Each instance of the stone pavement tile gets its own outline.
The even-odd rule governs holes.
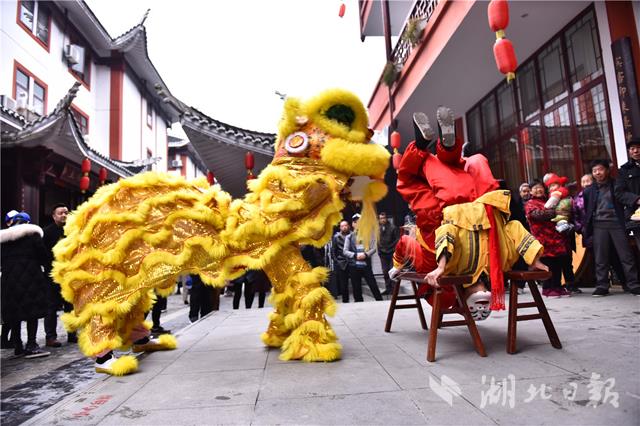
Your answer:
[[[398,386],[379,364],[371,359],[345,359],[338,362],[328,363],[288,363],[284,365],[269,365],[266,370],[264,379],[260,393],[260,400],[290,398],[301,398],[328,395],[344,395],[371,392],[393,391],[400,390]]]
[[[638,390],[640,386],[640,366],[638,362],[638,347],[616,346],[614,353],[609,353],[608,346],[594,347],[593,341],[584,341],[574,344],[566,344],[561,351],[550,351],[541,346],[532,347],[523,353],[524,357],[545,363],[550,366],[560,368],[587,378],[591,377],[593,373],[600,375],[602,380],[615,379],[616,387],[620,389],[636,393],[639,397],[638,404],[640,404],[640,394]]]
[[[487,357],[479,357],[474,350],[471,349],[465,352],[450,353],[438,358],[433,363],[422,361],[432,375],[439,377],[446,375],[460,384],[469,384],[480,383],[481,375],[494,376],[511,373],[518,379],[523,378],[540,378],[558,376],[568,374],[566,370],[535,359],[521,357],[517,355],[510,355],[505,352],[492,353]],[[545,346],[547,351],[556,350],[549,346]]]
[[[171,374],[160,374],[151,379],[123,404],[138,410],[190,408],[208,407],[222,405],[242,405],[255,403],[263,375],[263,369],[254,370],[208,372]]]
[[[618,392],[617,408],[611,404],[612,400],[603,401],[604,391],[599,398],[589,392],[589,380],[577,375],[571,375],[510,381],[505,372],[494,377],[496,384],[492,389],[490,376],[484,384],[462,386],[462,396],[492,419],[499,424],[525,423],[533,425],[549,424],[600,425],[609,424],[614,425],[636,425],[640,414],[640,405],[637,399],[622,392]],[[454,397],[453,409],[457,409],[460,398]],[[611,390],[616,391],[615,387]]]
[[[184,354],[164,369],[161,374],[174,374],[206,372],[242,370],[264,369],[268,352],[264,347],[258,349],[245,349],[241,351],[235,350],[221,350],[205,352],[188,352]]]
[[[208,352],[218,350],[235,350],[256,349],[263,348],[264,344],[260,338],[261,331],[255,330],[257,331],[251,333],[227,334],[217,334],[215,329],[208,335],[193,345],[189,350],[195,352],[204,351]]]
[[[345,395],[339,395],[294,399],[281,399],[259,400],[256,406],[255,415],[252,424],[262,425],[266,424],[323,425],[418,425],[426,424],[426,420],[420,410],[407,395],[399,391],[394,392],[381,392]]]
[[[92,425],[96,424],[140,389],[140,382],[144,377],[144,372],[135,375],[117,378],[104,377],[87,389],[74,393],[49,409],[22,424],[26,425],[57,424],[64,425]],[[150,377],[146,377],[147,382]]]
[[[189,408],[141,410],[125,404],[124,404],[106,417],[103,421],[99,423],[100,426],[113,425],[161,425],[172,424],[187,425],[220,424],[231,425],[235,424],[244,425],[250,424],[254,413],[254,404],[224,406]]]
[[[419,408],[425,418],[424,424],[445,425],[495,425],[494,421],[474,405],[457,396],[452,395],[445,392],[442,397],[437,394],[430,388],[416,389],[404,391]],[[437,387],[441,383],[435,379],[434,387],[442,393],[444,391]],[[516,423],[518,422],[508,422],[505,424]],[[451,400],[445,401],[447,397]]]

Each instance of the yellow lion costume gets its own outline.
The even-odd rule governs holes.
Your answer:
[[[180,177],[151,172],[135,176],[101,188],[70,216],[65,227],[65,238],[54,247],[55,260],[52,275],[61,286],[63,297],[74,305],[74,310],[62,317],[69,330],[80,329],[80,348],[88,356],[95,356],[103,351],[131,345],[130,331],[142,321],[153,302],[153,292],[163,295],[170,294],[178,276],[187,273],[199,274],[207,284],[218,286],[250,269],[263,269],[273,284],[271,299],[274,309],[270,316],[270,325],[261,338],[269,346],[282,348],[281,360],[330,361],[340,358],[341,345],[325,316],[335,314],[336,303],[322,284],[328,274],[325,268],[311,268],[301,257],[299,246],[305,244],[321,247],[331,238],[333,227],[340,219],[345,197],[358,186],[362,191],[363,214],[358,230],[367,242],[378,227],[373,204],[387,193],[382,179],[389,162],[389,153],[382,147],[369,142],[371,133],[365,108],[355,95],[335,88],[305,102],[290,98],[285,103],[273,161],[256,179],[249,182],[249,192],[243,199],[234,200],[217,186],[210,186],[204,178],[189,182]]]

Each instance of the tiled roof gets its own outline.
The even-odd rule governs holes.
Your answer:
[[[276,135],[272,133],[266,133],[253,131],[233,126],[210,117],[195,108],[191,107],[183,112],[182,117],[182,124],[200,129],[211,137],[227,143],[238,145],[267,155],[273,155]]]
[[[69,91],[58,103],[52,112],[28,122],[21,116],[23,125],[14,131],[4,131],[0,143],[1,148],[20,146],[38,145],[51,136],[47,141],[52,141],[52,144],[61,143],[65,139],[56,137],[68,131],[75,142],[76,148],[80,153],[98,164],[121,176],[130,176],[143,170],[145,166],[130,162],[124,162],[111,159],[90,147],[86,142],[73,115],[69,108],[76,96],[80,86],[80,82],[75,82]],[[7,110],[2,108],[3,113]]]

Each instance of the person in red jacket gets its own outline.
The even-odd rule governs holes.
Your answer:
[[[447,206],[474,201],[480,196],[499,187],[498,183],[492,174],[486,157],[478,154],[467,157],[462,156],[462,139],[455,134],[454,116],[452,110],[446,107],[439,107],[437,112],[438,132],[434,154],[428,150],[435,136],[425,113],[414,113],[415,141],[411,142],[404,153],[398,170],[397,189],[416,215],[416,238],[404,235],[399,242],[394,253],[394,272],[402,268],[410,267],[421,273],[428,273],[437,268],[435,253],[435,231],[441,225],[443,209]],[[452,291],[442,305],[451,306],[456,298]],[[424,283],[419,290],[419,294],[424,294],[429,286]]]
[[[540,261],[547,265],[552,273],[552,278],[544,282],[542,294],[548,297],[558,297],[570,294],[564,290],[561,285],[562,269],[563,264],[567,262],[568,252],[569,254],[567,235],[556,231],[556,226],[552,219],[556,216],[556,212],[555,208],[548,208],[544,206],[548,199],[546,192],[545,185],[540,181],[534,181],[531,185],[531,191],[532,197],[525,205],[525,211],[527,219],[530,225],[530,233],[544,246],[544,254]]]

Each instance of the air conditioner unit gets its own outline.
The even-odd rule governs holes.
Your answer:
[[[15,111],[17,107],[17,101],[12,98],[6,95],[0,95],[0,104],[6,109]]]
[[[79,46],[72,44],[67,44],[64,48],[64,54],[65,58],[69,64],[74,65],[79,63],[82,59],[82,55],[83,49]]]
[[[20,113],[21,114],[25,113],[28,107],[28,97],[26,93],[23,92],[18,94],[16,101],[16,112]]]
[[[182,160],[178,159],[174,159],[173,161],[172,159],[170,166],[173,168],[181,168],[182,166]]]

